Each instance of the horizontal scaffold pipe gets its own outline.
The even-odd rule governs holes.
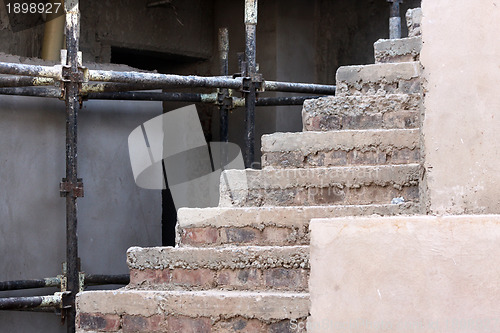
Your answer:
[[[114,82],[129,83],[141,85],[142,84],[166,84],[173,87],[191,87],[226,88],[239,89],[242,85],[242,78],[229,78],[224,76],[220,77],[215,76],[211,77],[194,76],[190,75],[188,76],[168,74],[147,73],[137,72],[121,72],[115,71],[89,70],[89,81]]]
[[[258,106],[277,106],[298,105],[302,105],[306,99],[315,99],[323,96],[294,96],[292,97],[261,97],[257,99],[256,104]]]
[[[61,302],[61,295],[57,295],[44,296],[16,297],[0,298],[0,310],[21,310],[37,308],[41,308],[56,307],[60,306]]]
[[[0,88],[0,95],[10,95],[25,96],[42,97],[57,98],[61,98],[62,94],[61,90],[57,88],[41,87],[17,87],[13,88]]]
[[[60,65],[54,66],[49,66],[33,65],[13,63],[0,62],[0,74],[18,75],[27,76],[41,77],[46,78],[52,78],[57,80],[61,79],[62,68]]]
[[[114,284],[119,285],[125,285],[129,284],[130,280],[130,274],[113,275],[91,274],[86,274],[85,277],[85,285],[110,285]]]
[[[155,92],[106,92],[102,93],[88,93],[88,99],[114,100],[133,100],[156,101],[171,101],[190,102],[197,103],[201,102],[210,103],[215,103],[217,99],[217,93],[208,94],[186,93]]]
[[[26,280],[4,281],[0,282],[0,291],[18,290],[25,289],[43,288],[52,287],[60,287],[60,279],[57,277],[51,277],[53,278],[36,279]]]
[[[306,93],[321,94],[330,95],[334,95],[336,90],[336,86],[332,85],[311,84],[307,83],[280,82],[278,81],[265,81],[264,88],[265,91],[274,91],[287,92]]]
[[[50,78],[35,77],[21,76],[8,75],[0,77],[0,87],[16,87],[39,86],[45,86],[54,85],[54,80]]]

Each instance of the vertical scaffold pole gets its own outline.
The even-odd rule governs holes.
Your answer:
[[[218,33],[219,37],[219,47],[220,69],[220,75],[227,76],[229,72],[228,66],[229,44],[228,28],[220,28]],[[219,108],[220,112],[220,142],[228,142],[228,107],[225,105],[224,100],[228,95],[228,88],[220,88],[220,104]]]
[[[80,27],[80,15],[79,11],[78,0],[65,0],[66,24],[66,43],[67,47],[66,58],[66,64],[63,63],[63,69],[66,111],[66,177],[61,184],[61,193],[65,196],[66,204],[66,277],[68,296],[63,300],[63,304],[67,326],[67,333],[75,333],[75,297],[78,292],[80,287],[79,278],[79,269],[77,223],[77,197],[82,196],[83,192],[81,181],[77,177],[77,133],[79,101],[79,87],[81,84],[81,74],[79,68],[81,66],[78,54]]]
[[[245,0],[245,17],[246,39],[245,55],[247,67],[247,75],[250,79],[248,86],[248,90],[245,94],[246,115],[245,120],[246,133],[245,140],[245,165],[247,168],[251,167],[254,160],[255,128],[256,88],[254,82],[256,71],[256,33],[258,0]]]

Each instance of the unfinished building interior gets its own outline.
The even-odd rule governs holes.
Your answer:
[[[444,88],[462,78],[447,68],[440,55],[461,66],[461,58],[448,49],[453,41],[451,28],[469,11],[489,18],[475,29],[459,30],[466,40],[460,54],[474,51],[489,62],[495,50],[483,49],[478,41],[491,37],[484,25],[495,25],[495,12],[484,4],[473,9],[463,0],[447,15],[437,16],[446,6],[447,0],[425,1],[411,0],[301,1],[201,1],[65,1],[59,15],[13,12],[14,1],[0,3],[0,107],[1,165],[0,246],[2,250],[0,314],[1,330],[17,332],[276,332],[401,331],[429,332],[429,325],[448,332],[452,312],[424,310],[429,303],[416,301],[420,316],[401,305],[403,295],[420,298],[404,273],[412,268],[392,265],[381,259],[390,243],[409,251],[393,251],[396,263],[438,250],[473,268],[470,253],[496,252],[497,217],[472,216],[457,218],[473,230],[453,227],[454,217],[434,220],[434,215],[498,213],[494,184],[489,172],[495,156],[486,154],[481,145],[494,141],[496,133],[487,121],[497,103],[482,87],[456,106],[457,114],[441,111],[450,91]],[[143,190],[134,181],[127,144],[130,132],[150,119],[195,102],[206,142],[227,141],[240,145],[247,170],[224,170],[217,208],[177,208],[169,190]],[[432,297],[432,290],[439,290],[443,306],[454,308],[457,298],[471,297],[472,301],[455,312],[465,314],[475,303],[487,319],[499,306],[486,295],[497,272],[487,270],[487,260],[477,260],[490,276],[455,270],[445,261],[415,262],[415,269],[430,288],[420,293]],[[477,132],[455,120],[479,99],[483,104],[473,106],[481,116],[470,121],[484,130]],[[462,165],[456,154],[471,154],[471,161],[453,171],[463,177],[447,177],[449,160]],[[467,233],[475,239],[448,238],[448,226],[455,236]],[[456,128],[440,129],[444,115]],[[473,83],[477,68],[462,70]],[[387,288],[393,286],[399,291],[385,300]],[[406,309],[400,316],[386,317],[396,308]],[[360,277],[364,269],[372,272],[373,280]],[[384,298],[380,311],[367,311]],[[472,288],[459,289],[469,276]],[[468,141],[471,151],[452,140]],[[490,71],[486,82],[494,82],[498,76]],[[386,282],[392,271],[399,281]],[[488,245],[481,247],[469,246],[472,241]],[[244,176],[245,183],[229,183]],[[436,262],[436,274],[427,271]],[[370,229],[376,240],[363,234]],[[421,245],[426,236],[434,243]],[[385,263],[375,269],[372,262]],[[447,153],[436,152],[447,146]]]

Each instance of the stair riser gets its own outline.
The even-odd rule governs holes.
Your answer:
[[[281,189],[260,189],[245,191],[232,191],[230,195],[225,196],[220,202],[219,206],[234,206],[238,207],[249,206],[255,207],[266,206],[297,206],[301,205],[305,206],[328,205],[359,205],[382,204],[390,203],[393,198],[398,197],[403,197],[405,201],[418,202],[419,197],[417,184],[398,188],[390,186],[379,186],[375,185],[367,186],[362,186],[358,188],[349,188],[345,187],[341,188],[335,186],[329,187],[316,187]]]
[[[385,216],[414,214],[419,211],[419,206],[407,203],[396,205],[382,205],[319,207],[280,207],[258,208],[223,208],[193,209],[185,208],[178,211],[177,238],[177,244],[182,247],[205,247],[231,244],[236,245],[275,246],[309,245],[309,221],[314,218],[327,218],[345,216],[353,216],[376,215]]]
[[[195,246],[199,247],[232,244],[263,246],[309,245],[309,236],[307,228],[308,223],[304,223],[302,227],[277,227],[273,226],[257,227],[223,227],[219,228],[213,227],[191,228],[185,228],[180,231],[180,246]]]
[[[256,268],[238,269],[222,269],[218,270],[206,269],[164,269],[160,270],[152,269],[143,269],[145,270],[133,269],[130,272],[130,283],[127,288],[143,290],[207,290],[211,289],[226,290],[270,290],[293,291],[308,291],[308,284],[309,270],[298,268],[283,268],[261,269]]]
[[[307,100],[304,104],[302,112],[303,124],[304,131],[326,131],[347,129],[352,130],[385,129],[414,129],[420,127],[421,97],[418,95],[375,95],[373,96],[339,96],[322,98],[315,100]]]
[[[307,324],[307,317],[298,318],[283,320],[275,322],[267,322],[256,319],[252,319],[241,317],[215,319],[208,317],[191,317],[172,314],[156,314],[148,317],[136,315],[120,314],[84,313],[80,313],[77,318],[77,333],[84,333],[111,332],[124,332],[147,333],[159,332],[166,333],[194,332],[199,333],[231,333],[236,331],[247,332],[292,332],[300,328],[305,332],[302,328],[305,328]]]
[[[375,63],[387,63],[406,62],[419,61],[422,45],[422,41],[421,37],[414,37],[412,38],[407,38],[391,40],[378,40],[374,45]]]
[[[336,96],[346,96],[359,94],[364,95],[373,95],[382,92],[389,94],[416,94],[421,92],[421,82],[420,73],[421,71],[419,62],[407,62],[405,63],[381,64],[358,66],[350,66],[340,67],[337,72],[336,79],[337,83]]]
[[[267,152],[263,154],[262,159],[263,167],[284,168],[302,168],[325,167],[336,166],[359,165],[378,165],[401,164],[418,163],[420,160],[419,148],[403,148],[399,149],[390,147],[383,147],[382,149],[375,147],[361,150],[326,150],[310,152],[306,154],[300,151],[280,152]]]
[[[309,313],[309,295],[306,293],[232,292],[208,291],[190,292],[162,291],[148,291],[122,290],[108,291],[90,291],[77,295],[76,303],[77,313],[77,332],[149,332],[195,332],[199,333],[212,332],[216,333],[240,331],[245,332],[288,332],[292,324],[304,323]]]
[[[343,130],[389,129],[414,129],[419,127],[419,112],[409,111],[397,111],[395,112],[387,112],[383,114],[369,114],[349,115],[337,114],[339,115],[325,114],[321,114],[314,116],[306,116],[303,120],[304,131],[320,131]]]

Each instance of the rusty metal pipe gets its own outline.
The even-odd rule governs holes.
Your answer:
[[[156,101],[174,101],[183,102],[206,103],[215,103],[217,100],[217,93],[209,94],[181,93],[155,92],[108,92],[104,93],[91,93],[86,96],[90,99],[111,100],[133,100]]]
[[[7,75],[9,76],[4,76],[0,77],[0,87],[16,87],[37,86],[43,86],[54,85],[55,81],[50,78],[32,77]]]
[[[147,84],[169,85],[171,87],[195,87],[218,88],[216,87],[238,89],[242,87],[242,78],[212,77],[192,76],[194,75],[187,76],[168,74],[147,73],[139,72],[122,72],[98,70],[89,70],[89,81],[116,82],[136,84],[140,85]]]
[[[255,114],[256,88],[254,80],[256,73],[257,75],[256,52],[256,32],[258,9],[258,0],[245,0],[245,59],[247,67],[246,75],[250,77],[248,90],[245,94],[245,105],[246,109],[245,120],[245,166],[249,169],[253,164],[254,160],[255,130]]]
[[[40,87],[15,87],[13,88],[0,88],[0,95],[10,95],[25,96],[38,97],[57,98],[62,98],[61,90],[56,88]]]
[[[64,82],[66,110],[66,176],[61,184],[67,191],[60,193],[65,196],[66,204],[66,265],[67,289],[70,293],[65,302],[67,307],[64,314],[67,322],[67,333],[75,333],[75,321],[76,317],[75,300],[75,296],[80,290],[79,272],[78,243],[77,227],[78,223],[77,218],[77,197],[83,195],[81,191],[83,184],[77,175],[77,155],[78,111],[80,106],[79,97],[79,84],[82,83],[77,81],[79,76],[79,59],[78,54],[80,31],[80,17],[78,0],[65,0],[66,24],[66,37],[67,55],[66,59],[70,72],[69,81]]]
[[[0,74],[31,76],[47,78],[51,78],[57,80],[62,80],[62,73],[61,66],[57,65],[55,66],[51,66],[31,65],[14,63],[0,62]]]
[[[36,279],[28,280],[24,280],[4,281],[0,282],[0,291],[18,290],[27,289],[45,288],[50,287],[60,287],[61,280],[57,277],[51,277],[53,278]]]
[[[61,295],[55,294],[56,295],[44,296],[20,297],[16,297],[0,298],[0,310],[21,310],[39,308],[54,308],[60,306],[61,302]]]
[[[219,36],[219,55],[220,75],[228,75],[229,71],[228,54],[229,56],[229,41],[228,28],[224,27],[219,29],[218,38]],[[220,126],[220,142],[228,142],[228,117],[229,111],[225,101],[229,96],[229,92],[227,88],[221,88],[218,101],[219,102]]]
[[[109,285],[113,284],[122,285],[126,285],[130,283],[130,275],[128,274],[114,275],[92,274],[86,274],[85,277],[84,282],[85,280],[85,285]]]
[[[293,92],[298,93],[308,93],[330,95],[334,95],[336,90],[336,85],[323,85],[319,84],[299,83],[288,82],[270,81],[264,81],[264,87],[265,91]]]

